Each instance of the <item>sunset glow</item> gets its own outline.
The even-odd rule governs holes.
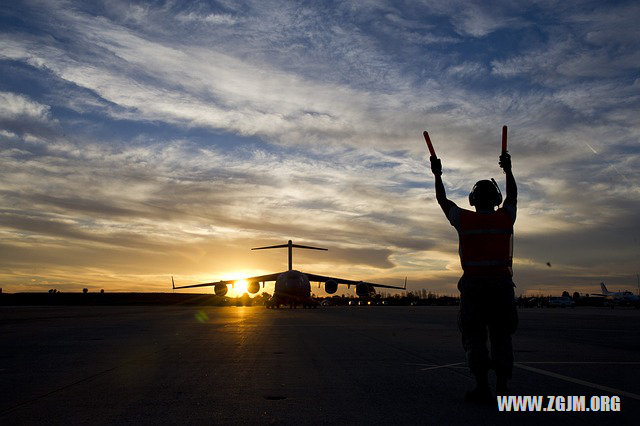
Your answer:
[[[287,270],[286,251],[251,252],[249,248],[293,241],[330,248],[328,252],[294,253],[294,269],[400,286],[407,275],[409,289],[454,294],[461,271],[457,254],[457,236],[436,202],[423,131],[427,130],[442,164],[449,198],[468,209],[467,196],[475,181],[494,177],[504,190],[503,174],[497,165],[503,124],[509,126],[509,146],[519,191],[514,253],[516,292],[599,291],[599,282],[635,291],[640,255],[640,175],[638,51],[637,28],[640,6],[637,2],[570,2],[559,9],[555,3],[467,2],[436,1],[307,2],[296,7],[290,2],[83,2],[10,2],[1,8],[0,81],[0,287],[6,292],[59,290],[64,291],[171,291],[171,275],[182,285],[248,277]],[[240,296],[247,286],[237,283],[227,294]]]

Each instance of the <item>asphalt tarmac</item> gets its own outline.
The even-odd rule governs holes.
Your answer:
[[[591,395],[621,396],[620,412],[499,412],[496,405],[465,404],[463,394],[473,386],[456,327],[457,307],[326,307],[313,310],[268,310],[261,307],[94,307],[0,307],[0,424],[388,424],[610,424],[637,424],[640,412],[640,310],[589,308],[563,309],[520,309],[520,327],[514,338],[516,363],[511,389],[514,395],[585,396],[588,408]]]

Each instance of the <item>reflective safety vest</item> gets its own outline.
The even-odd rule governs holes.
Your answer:
[[[501,208],[492,213],[479,213],[467,210],[461,209],[460,214],[460,221],[458,229],[459,239],[459,252],[462,266],[465,275],[474,276],[512,276],[513,225],[511,216],[506,209]]]

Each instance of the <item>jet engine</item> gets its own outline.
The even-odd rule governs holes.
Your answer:
[[[214,287],[214,291],[216,295],[221,297],[226,295],[228,290],[228,288],[226,284],[216,284]]]
[[[260,289],[260,283],[258,282],[250,282],[247,286],[247,291],[252,294],[253,294],[257,293]]]
[[[370,297],[374,295],[375,291],[374,287],[364,283],[358,283],[356,286],[356,294],[360,297]]]
[[[325,282],[325,286],[324,288],[326,293],[331,294],[335,293],[336,292],[338,287],[338,283],[334,280],[328,280]]]

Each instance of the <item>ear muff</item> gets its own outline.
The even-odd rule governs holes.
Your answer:
[[[495,206],[499,206],[502,202],[502,195],[499,187],[495,180],[491,177],[491,181],[485,180],[478,181],[474,186],[469,196],[469,202],[471,206],[475,206],[479,199],[479,195],[484,192],[482,195],[486,196],[491,203]]]
[[[492,182],[495,188],[496,192],[495,205],[498,206],[502,203],[503,198],[499,187],[495,180],[492,178],[491,177],[491,182]]]

